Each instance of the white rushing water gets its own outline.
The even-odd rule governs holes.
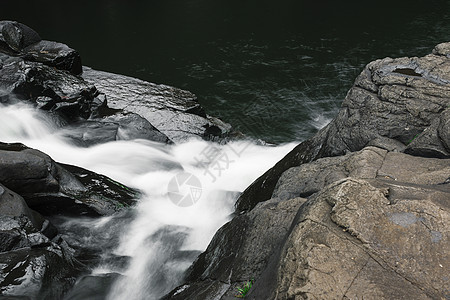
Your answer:
[[[38,149],[50,155],[55,161],[76,165],[108,176],[129,186],[143,191],[143,195],[134,209],[134,213],[117,232],[119,242],[113,251],[116,256],[130,258],[126,268],[120,268],[110,263],[101,264],[92,270],[93,276],[108,273],[120,273],[109,294],[108,299],[156,299],[180,283],[181,277],[199,251],[204,251],[216,231],[229,220],[237,195],[226,191],[242,191],[254,180],[278,161],[294,147],[294,143],[273,147],[256,145],[250,142],[233,142],[227,145],[220,145],[200,140],[194,140],[178,145],[165,145],[143,140],[123,141],[110,142],[85,148],[79,147],[60,135],[61,131],[51,118],[25,105],[0,106],[0,142],[21,142],[30,147]],[[111,226],[112,217],[104,217],[90,222],[86,226],[92,226],[100,229],[104,226]],[[190,180],[184,182],[183,172],[191,174]]]

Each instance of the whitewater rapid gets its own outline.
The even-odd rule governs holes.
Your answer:
[[[38,149],[51,156],[55,161],[79,166],[108,176],[128,186],[138,189],[144,193],[131,214],[120,219],[113,216],[99,218],[92,220],[80,219],[70,219],[60,226],[70,227],[75,224],[97,234],[102,238],[85,237],[86,244],[98,242],[99,239],[117,239],[117,243],[111,251],[114,256],[128,258],[125,268],[110,261],[105,261],[92,269],[92,276],[114,273],[118,275],[108,295],[108,299],[157,299],[179,284],[183,274],[198,254],[205,249],[216,231],[231,218],[238,193],[243,191],[248,185],[290,151],[297,143],[293,143],[277,146],[261,146],[249,141],[232,142],[226,145],[221,145],[201,140],[193,140],[177,145],[166,145],[144,140],[120,141],[109,142],[85,148],[78,146],[66,137],[67,129],[62,129],[55,118],[22,104],[18,104],[11,106],[0,106],[0,142],[20,142],[30,147]],[[187,174],[196,180],[192,185],[180,183],[181,174]],[[191,203],[178,201],[173,194],[190,195]],[[179,189],[174,191],[174,183],[179,185]]]

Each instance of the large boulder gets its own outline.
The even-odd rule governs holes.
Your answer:
[[[185,283],[165,297],[169,299],[232,299],[238,292],[237,288],[247,281],[253,280],[253,285],[247,298],[256,299],[438,299],[447,297],[448,287],[447,271],[450,267],[450,262],[447,251],[449,247],[450,208],[448,204],[450,197],[450,159],[422,158],[374,147],[367,147],[360,151],[339,157],[325,158],[287,170],[281,175],[270,200],[259,203],[252,210],[236,217],[219,230],[206,250],[191,267]]]
[[[280,175],[289,168],[324,157],[343,155],[350,151],[357,151],[366,146],[371,145],[404,151],[411,154],[442,158],[450,158],[449,121],[448,116],[450,108],[450,58],[448,54],[449,42],[435,46],[432,54],[419,58],[386,58],[369,63],[356,79],[354,84],[348,93],[336,118],[313,137],[300,144],[289,153],[285,157],[248,187],[239,199],[236,206],[239,211],[249,210],[259,202],[270,198]]]
[[[379,299],[437,299],[446,297],[448,290],[447,271],[450,266],[446,249],[450,246],[448,238],[449,210],[441,201],[450,197],[450,192],[448,188],[443,191],[435,187],[419,187],[404,183],[375,182],[381,186],[376,188],[370,181],[348,178],[328,186],[317,195],[299,212],[299,216],[285,242],[276,271],[271,271],[275,282],[272,290],[258,290],[259,284],[255,284],[252,299],[260,299],[258,295],[276,295],[282,300],[301,296],[305,299],[354,299],[358,298]],[[392,186],[400,189],[406,194],[400,195],[391,195],[389,190]],[[429,193],[434,197],[423,197]]]
[[[77,215],[81,214],[94,215],[110,215],[134,204],[138,194],[135,190],[126,187],[105,176],[77,167],[67,165],[63,166],[55,162],[47,155],[37,150],[28,148],[20,144],[8,144],[0,143],[0,183],[24,197],[30,207],[46,215],[61,213],[68,215]]]
[[[83,78],[89,83],[94,85],[103,93],[108,97],[108,107],[115,109],[119,109],[126,113],[135,113],[146,119],[154,126],[173,141],[178,142],[186,141],[191,138],[196,138],[200,137],[205,139],[216,140],[236,135],[237,133],[233,131],[230,125],[216,118],[207,115],[194,94],[190,92],[165,85],[159,85],[130,77],[101,71],[94,70],[85,66],[83,69]]]

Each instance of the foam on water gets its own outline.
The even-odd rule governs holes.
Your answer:
[[[116,231],[118,243],[112,251],[115,256],[130,258],[127,267],[123,269],[111,262],[100,264],[93,270],[93,274],[99,274],[115,272],[121,274],[109,293],[109,299],[156,299],[179,284],[183,273],[188,267],[199,252],[205,250],[214,234],[230,217],[233,212],[237,195],[236,191],[242,191],[255,179],[279,160],[294,147],[294,143],[274,147],[256,145],[248,141],[233,142],[226,145],[220,145],[200,140],[194,140],[178,145],[167,145],[141,140],[110,142],[86,148],[75,146],[58,134],[59,129],[50,118],[26,106],[17,105],[8,107],[0,106],[0,141],[9,142],[21,142],[28,146],[41,150],[57,161],[83,167],[108,176],[131,187],[138,188],[144,194],[127,221]],[[198,190],[202,194],[193,205],[185,207],[178,206],[171,201],[169,184],[173,178],[183,172],[191,173],[200,183]],[[91,221],[81,220],[69,220],[66,227],[77,221],[80,227],[91,227],[98,231],[111,225],[115,220],[109,216]],[[180,193],[189,192],[180,188]]]
[[[0,141],[5,142],[13,142],[30,139],[40,139],[50,135],[55,128],[49,117],[44,117],[29,106],[24,104],[16,104],[12,106],[6,106],[0,103]]]

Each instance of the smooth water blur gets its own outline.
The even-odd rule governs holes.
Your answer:
[[[166,145],[144,140],[110,142],[86,148],[77,147],[60,133],[61,129],[50,116],[24,105],[0,106],[0,142],[19,142],[47,153],[56,161],[80,166],[108,176],[126,185],[140,190],[144,193],[136,207],[126,214],[95,219],[81,218],[55,218],[56,223],[70,244],[87,252],[101,250],[104,258],[92,271],[95,276],[115,273],[120,275],[109,295],[109,299],[157,299],[178,285],[184,272],[200,252],[204,251],[216,231],[231,217],[238,192],[243,190],[255,179],[279,160],[294,147],[295,143],[272,147],[255,145],[248,141],[232,142],[226,145],[219,145],[201,140],[194,140],[178,145]],[[175,205],[171,199],[169,182],[182,171],[190,173],[199,179],[201,196],[194,205],[183,207]],[[217,153],[221,156],[215,160],[218,164],[205,165],[210,156],[205,153]],[[187,192],[180,187],[180,193]]]
[[[52,131],[57,127],[49,118],[37,113],[33,107],[23,104],[17,104],[13,106],[6,106],[0,103],[0,142],[14,142],[18,140],[37,139],[45,138],[51,135]]]
[[[218,116],[250,135],[271,142],[287,142],[309,138],[321,125],[321,120],[330,120],[336,113],[346,93],[365,64],[377,58],[426,55],[438,43],[450,40],[450,0],[419,1],[367,1],[247,0],[176,0],[124,1],[116,0],[84,1],[48,1],[2,0],[1,18],[16,19],[36,29],[43,38],[65,42],[79,51],[85,64],[94,68],[133,76],[153,82],[168,84],[189,90],[197,94],[200,101],[211,115]]]

